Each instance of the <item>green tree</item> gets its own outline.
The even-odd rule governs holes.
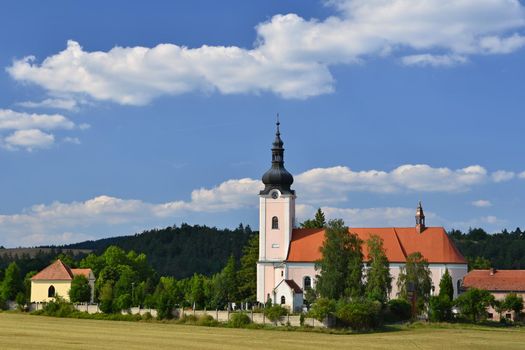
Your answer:
[[[326,221],[325,216],[320,207],[318,209],[315,215],[314,219],[309,219],[300,224],[301,228],[322,228],[326,226]]]
[[[19,292],[24,292],[24,286],[23,281],[20,274],[20,270],[16,262],[11,262],[5,271],[4,278],[1,285],[1,289],[0,293],[3,299],[7,301],[9,300],[14,301],[16,296]]]
[[[234,256],[230,256],[226,265],[220,273],[214,276],[213,285],[214,290],[214,294],[213,303],[215,307],[224,307],[228,303],[238,301],[237,277],[236,264]]]
[[[361,241],[356,235],[349,232],[343,221],[339,219],[329,221],[325,231],[325,239],[321,248],[322,257],[316,264],[316,268],[319,272],[317,279],[317,290],[322,297],[336,300],[345,297],[358,297],[362,295],[362,264],[363,258],[361,248]]]
[[[74,303],[89,302],[91,299],[91,287],[88,280],[85,276],[81,275],[75,275],[71,283],[71,287],[69,291],[69,297],[70,301]]]
[[[205,303],[204,277],[196,274],[195,273],[191,280],[191,289],[189,301],[190,301],[193,307],[194,304],[197,309],[203,308]]]
[[[515,293],[508,293],[503,301],[504,309],[514,311],[516,319],[519,319],[524,306],[523,298]]]
[[[113,291],[113,286],[111,282],[107,282],[102,286],[99,298],[99,307],[102,312],[107,313],[111,313],[114,311],[113,308],[113,298],[114,300]]]
[[[491,261],[481,256],[476,256],[478,257],[467,257],[468,269],[469,271],[475,269],[490,269],[491,267]]]
[[[444,294],[440,294],[439,296],[431,296],[429,300],[429,317],[431,321],[435,322],[439,322],[450,321],[452,318],[452,308],[453,304],[451,300],[448,295]]]
[[[406,300],[409,300],[409,292],[411,289],[416,300],[416,310],[414,310],[417,314],[421,313],[429,300],[432,282],[431,281],[431,273],[428,266],[428,261],[424,259],[420,252],[416,252],[407,256],[405,265],[401,267],[397,283],[398,291],[398,296]]]
[[[440,297],[445,296],[447,296],[451,302],[453,300],[454,294],[453,282],[450,274],[449,273],[448,268],[446,268],[445,272],[441,278],[440,280],[439,287],[440,288],[439,295]]]
[[[336,308],[336,303],[333,299],[323,298],[318,298],[311,308],[308,313],[309,316],[316,319],[322,323],[327,317],[335,312]]]
[[[241,257],[240,266],[238,273],[239,289],[239,296],[242,301],[252,302],[256,301],[256,285],[257,275],[256,266],[259,256],[259,235],[253,235],[243,249],[243,256]]]
[[[392,287],[392,278],[390,274],[390,269],[389,264],[383,245],[383,241],[378,235],[373,235],[367,240],[368,252],[368,256],[365,292],[367,298],[378,301],[383,304],[387,303]]]
[[[489,292],[485,290],[474,288],[469,288],[467,291],[458,296],[458,297],[455,301],[456,306],[460,309],[460,313],[465,317],[471,321],[476,322],[486,317],[486,311],[487,307],[494,304],[494,296]]]

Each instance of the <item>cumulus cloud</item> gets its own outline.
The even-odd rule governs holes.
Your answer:
[[[66,130],[79,129],[85,129],[87,124],[82,124],[77,127],[76,124],[64,116],[59,114],[42,114],[19,112],[8,109],[0,109],[0,144],[5,148],[12,150],[23,148],[29,151],[40,148],[49,148],[55,141],[55,135],[48,131],[62,129]],[[10,129],[11,133],[2,139],[1,131],[9,131]],[[66,137],[67,140],[79,139]]]
[[[492,204],[489,200],[485,200],[482,199],[478,200],[471,202],[472,205],[476,207],[483,208],[492,206]]]
[[[6,69],[14,79],[39,85],[55,96],[87,96],[96,100],[114,101],[121,104],[142,105],[161,95],[174,95],[197,91],[227,94],[272,92],[284,98],[306,98],[332,92],[335,81],[330,71],[332,65],[358,63],[373,55],[384,56],[404,52],[402,60],[406,65],[450,66],[466,62],[468,56],[479,54],[504,54],[517,50],[525,45],[525,37],[521,33],[525,25],[525,11],[519,0],[334,0],[327,3],[335,9],[334,15],[322,20],[302,18],[296,14],[275,15],[269,21],[257,24],[255,45],[251,49],[232,46],[203,46],[195,48],[166,43],[151,47],[115,47],[108,51],[84,51],[78,42],[69,40],[66,49],[39,62],[32,56],[16,60]]]
[[[511,180],[515,177],[515,173],[514,172],[502,170],[498,170],[498,171],[493,172],[491,176],[494,181],[495,183],[504,182]]]
[[[5,138],[5,142],[8,148],[13,148],[20,147],[25,148],[30,151],[34,149],[41,148],[48,148],[53,144],[55,139],[53,135],[43,132],[37,129],[29,129],[25,130],[18,130],[13,133]]]
[[[391,193],[403,191],[428,192],[459,192],[468,190],[473,186],[485,182],[488,178],[486,169],[478,165],[471,166],[454,170],[447,168],[435,168],[424,164],[414,165],[406,164],[398,167],[388,172],[379,170],[354,171],[344,166],[339,166],[328,168],[318,168],[310,170],[296,176],[296,185],[307,201],[311,200],[329,202],[346,200],[346,194],[351,191],[362,191],[380,193]]]

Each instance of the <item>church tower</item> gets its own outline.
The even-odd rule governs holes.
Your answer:
[[[425,223],[425,217],[421,201],[419,201],[418,206],[416,210],[416,217],[415,215],[416,223],[416,232],[418,233],[422,233],[425,229],[426,228]]]
[[[283,142],[280,136],[279,121],[277,121],[275,139],[271,148],[272,156],[271,168],[262,176],[262,181],[265,186],[263,190],[259,192],[260,204],[259,227],[259,259],[257,271],[257,300],[266,303],[268,295],[278,282],[285,277],[285,272],[281,265],[287,256],[292,234],[295,218],[295,191],[291,189],[294,177],[284,168],[284,153]]]

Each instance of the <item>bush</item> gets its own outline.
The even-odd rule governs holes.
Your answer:
[[[147,312],[143,314],[142,317],[143,320],[148,321],[152,320],[153,318],[152,314],[149,312]]]
[[[381,303],[377,301],[373,301],[366,299],[358,300],[347,302],[339,302],[337,305],[335,315],[340,323],[355,330],[369,330],[378,327],[381,323],[380,317]]]
[[[330,315],[334,313],[336,308],[336,304],[334,300],[329,299],[325,298],[318,298],[312,306],[308,314],[309,316],[314,318],[321,322],[322,322]]]
[[[198,318],[195,324],[201,326],[206,326],[211,327],[216,326],[218,325],[218,321],[217,321],[210,315],[205,314],[198,317]]]
[[[432,296],[429,301],[429,317],[430,321],[435,322],[441,322],[448,321],[452,320],[452,302],[447,294],[443,294],[439,296]]]
[[[62,317],[67,317],[71,315],[77,311],[72,304],[67,302],[61,297],[57,296],[53,301],[47,303],[43,308],[40,314],[49,316]]]
[[[286,315],[287,314],[287,310],[280,305],[277,304],[272,306],[265,308],[264,313],[267,318],[271,321],[275,323],[280,320],[280,318]]]
[[[230,319],[228,323],[230,327],[237,328],[242,328],[247,325],[251,323],[251,319],[250,318],[247,314],[243,313],[235,313],[231,314]]]
[[[183,315],[179,320],[178,322],[184,324],[196,324],[196,323],[198,319],[196,316],[192,315],[183,314]]]
[[[409,302],[403,299],[391,299],[387,304],[387,311],[385,316],[385,320],[389,322],[397,322],[410,320],[411,316],[411,306]]]
[[[15,298],[17,305],[19,311],[23,311],[25,310],[26,298],[24,293],[20,292],[18,292]]]

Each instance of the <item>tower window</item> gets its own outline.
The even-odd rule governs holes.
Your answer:
[[[51,297],[55,297],[55,289],[53,285],[51,285],[48,290],[48,297],[53,298]]]
[[[312,287],[311,282],[311,278],[309,276],[305,276],[307,277],[304,277],[304,288],[302,289],[306,290],[311,288]]]
[[[272,219],[272,229],[279,229],[279,224],[278,219],[275,215]]]
[[[281,305],[282,305],[286,304],[286,300],[284,295],[282,296],[281,297]]]

